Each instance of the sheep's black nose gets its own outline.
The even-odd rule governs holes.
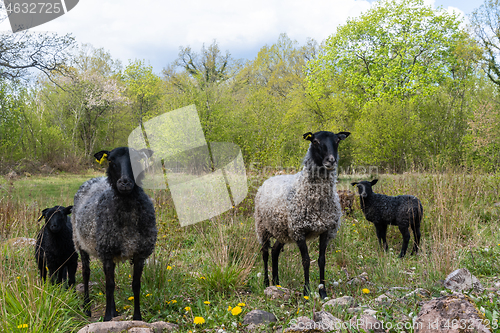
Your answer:
[[[133,180],[127,177],[121,177],[117,182],[117,187],[118,191],[123,193],[127,193],[131,192],[134,186],[134,184]]]

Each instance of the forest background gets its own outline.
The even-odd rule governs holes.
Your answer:
[[[500,0],[487,0],[466,20],[441,9],[433,9],[419,0],[384,0],[358,17],[350,19],[321,44],[312,39],[302,46],[283,33],[274,44],[263,46],[254,60],[233,59],[228,51],[222,51],[215,40],[197,52],[188,46],[180,46],[179,57],[157,75],[146,60],[131,60],[125,66],[105,50],[79,44],[73,37],[44,34],[2,35],[0,45],[0,173],[32,171],[47,166],[55,170],[77,172],[92,165],[92,155],[95,151],[126,145],[129,133],[142,123],[166,112],[192,104],[196,105],[207,142],[233,142],[241,147],[245,165],[260,168],[299,167],[307,145],[302,138],[303,133],[322,130],[351,132],[352,136],[344,142],[341,151],[341,170],[348,172],[362,166],[373,166],[384,172],[467,170],[496,173],[500,164]]]

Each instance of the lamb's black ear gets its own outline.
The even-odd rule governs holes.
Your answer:
[[[341,140],[343,140],[347,138],[350,134],[350,132],[340,132],[336,134],[339,138]]]
[[[355,186],[359,183],[357,182],[352,182],[351,185],[353,186]]]
[[[94,153],[94,158],[95,156],[97,162],[101,164],[107,160],[107,156],[108,156],[110,152],[105,150],[99,152],[95,154]]]
[[[314,139],[314,134],[312,132],[308,132],[304,134],[303,135],[303,139],[311,141]]]
[[[371,181],[371,185],[373,186],[374,185],[378,182],[378,179],[375,179]]]
[[[38,222],[42,220],[46,215],[48,210],[50,209],[48,208],[47,208],[43,210],[39,218],[38,217]]]
[[[69,206],[67,207],[62,210],[63,214],[68,215],[72,213],[72,210],[73,206]]]

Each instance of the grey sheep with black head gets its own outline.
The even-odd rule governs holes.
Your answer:
[[[67,280],[69,286],[75,285],[75,278],[78,262],[78,255],[74,248],[72,227],[69,215],[72,210],[72,206],[65,207],[61,206],[57,206],[44,209],[38,221],[45,219],[45,224],[38,233],[35,246],[35,257],[42,280],[45,281],[47,276],[47,268],[51,279],[52,283],[61,283]]]
[[[349,136],[349,132],[335,133],[324,131],[314,133],[308,132],[302,137],[310,142],[309,148],[303,162],[303,170],[293,175],[282,175],[273,177],[266,180],[259,189],[255,198],[255,225],[257,237],[262,246],[262,256],[264,264],[264,285],[269,287],[268,268],[268,262],[270,243],[272,237],[276,240],[272,248],[272,284],[279,285],[278,260],[280,252],[286,243],[296,243],[301,253],[304,276],[304,295],[309,295],[309,274],[310,260],[306,240],[319,236],[319,256],[318,261],[320,277],[319,293],[322,298],[326,297],[324,270],[326,261],[325,254],[329,241],[335,237],[340,226],[342,213],[336,188],[338,160],[338,143]]]
[[[73,211],[74,239],[76,249],[80,252],[82,260],[82,271],[84,287],[84,311],[90,316],[89,284],[90,270],[90,260],[89,255],[100,259],[103,264],[103,268],[106,278],[106,306],[104,321],[108,321],[117,315],[114,298],[115,281],[114,274],[116,264],[122,261],[129,260],[133,263],[133,274],[132,287],[134,298],[134,320],[141,320],[140,305],[140,294],[141,278],[145,261],[153,252],[157,236],[157,231],[154,204],[139,185],[141,175],[136,179],[133,172],[131,159],[135,164],[140,156],[138,151],[123,146],[110,151],[104,150],[93,155],[99,163],[108,160],[107,177],[95,178],[85,182],[75,194]],[[152,152],[148,150],[140,150],[146,152],[150,158]]]
[[[360,205],[366,219],[374,224],[379,243],[386,252],[389,247],[386,240],[387,228],[388,225],[393,225],[398,227],[403,237],[403,243],[399,257],[402,258],[406,254],[410,238],[409,228],[412,229],[414,237],[414,246],[411,254],[418,253],[421,235],[420,228],[421,222],[423,215],[423,208],[419,199],[412,195],[408,195],[390,196],[373,192],[372,187],[379,181],[375,179],[371,181],[352,182],[351,185],[357,187],[360,199]]]

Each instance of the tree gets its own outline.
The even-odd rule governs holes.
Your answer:
[[[158,76],[154,74],[152,66],[146,66],[143,61],[136,60],[128,64],[124,71],[123,78],[126,88],[126,94],[131,102],[133,113],[138,124],[142,126],[144,116],[149,116],[149,118],[155,115],[154,111],[158,109],[161,96],[161,80]]]
[[[471,14],[471,23],[476,36],[484,50],[483,60],[484,60],[486,73],[490,80],[500,87],[500,0],[485,0],[484,4],[483,4]]]

